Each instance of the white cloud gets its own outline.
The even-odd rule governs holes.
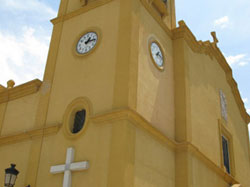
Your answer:
[[[229,17],[227,16],[223,16],[225,17],[222,17],[214,21],[214,26],[217,27],[221,27],[219,28],[223,29],[229,26]]]
[[[2,9],[8,10],[11,11],[31,11],[38,15],[43,15],[42,17],[45,19],[56,17],[57,12],[50,7],[44,3],[38,0],[0,0],[1,8]]]
[[[243,66],[248,65],[248,62],[243,62],[245,61],[241,62],[240,61],[239,66]]]
[[[248,103],[248,98],[243,98],[243,101],[245,104]]]
[[[234,65],[245,66],[249,64],[249,59],[246,59],[246,56],[248,55],[244,54],[237,54],[239,55],[231,56],[226,57],[226,59],[230,66]]]
[[[248,108],[247,111],[250,116],[250,108]]]
[[[48,36],[35,36],[36,29],[28,27],[24,27],[21,31],[21,36],[19,37],[4,32],[0,30],[0,67],[1,71],[0,78],[0,84],[6,85],[6,83],[9,79],[13,79],[18,84],[31,80],[35,78],[40,78],[41,80],[43,74],[48,50],[49,43]]]

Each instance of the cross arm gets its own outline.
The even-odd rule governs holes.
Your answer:
[[[55,166],[52,166],[50,169],[50,173],[54,174],[61,173],[65,171],[65,165],[59,165]]]
[[[83,161],[85,162],[80,162],[72,163],[70,166],[70,170],[73,171],[85,170],[89,168],[89,161]]]

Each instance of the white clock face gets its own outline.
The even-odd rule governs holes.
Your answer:
[[[78,54],[85,54],[91,51],[96,45],[98,40],[98,36],[97,33],[93,32],[89,32],[85,34],[79,39],[79,40],[77,44],[76,49]]]
[[[164,61],[163,54],[160,47],[159,46],[156,42],[152,42],[150,47],[151,51],[151,54],[156,65],[161,69],[163,69]]]

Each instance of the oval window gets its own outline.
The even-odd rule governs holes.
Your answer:
[[[71,132],[74,134],[78,133],[83,127],[85,123],[86,115],[86,111],[84,108],[83,110],[77,111],[75,114],[74,121]]]

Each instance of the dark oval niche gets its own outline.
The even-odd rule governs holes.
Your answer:
[[[84,109],[80,111],[77,111],[75,115],[74,122],[72,130],[72,133],[75,134],[79,132],[83,127],[85,122],[86,114],[86,110]]]

